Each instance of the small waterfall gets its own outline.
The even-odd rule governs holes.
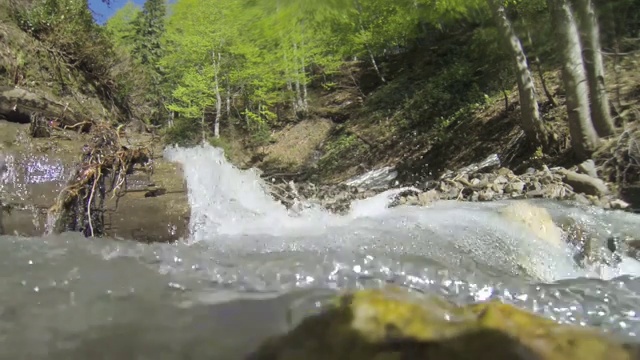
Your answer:
[[[565,244],[549,246],[549,239],[542,239],[527,229],[500,215],[499,209],[507,205],[503,202],[483,203],[463,203],[452,201],[443,201],[425,208],[409,207],[387,208],[391,196],[406,189],[389,190],[369,199],[354,202],[351,212],[344,216],[335,215],[317,207],[310,207],[299,213],[291,213],[267,193],[265,184],[254,170],[240,170],[227,162],[221,149],[205,145],[187,149],[167,148],[164,155],[170,160],[182,164],[189,191],[189,199],[191,206],[191,241],[204,242],[220,248],[229,247],[241,252],[246,244],[253,244],[245,251],[280,251],[285,248],[294,251],[316,250],[320,248],[336,251],[383,251],[410,256],[419,256],[453,267],[471,267],[480,266],[517,276],[526,276],[547,282],[584,276],[599,277],[598,272],[579,268],[571,257],[576,250]],[[629,259],[624,265],[624,269],[639,274],[631,264],[636,261]],[[604,277],[621,274],[621,269],[606,269]]]
[[[44,209],[50,204],[51,199],[55,198],[64,185],[64,181],[67,176],[68,170],[62,161],[46,155],[39,155],[16,153],[1,155],[0,159],[2,170],[0,174],[0,199],[6,204],[12,205],[14,211],[21,213],[21,216],[29,216],[33,225],[32,233],[37,234],[47,233],[47,221]]]

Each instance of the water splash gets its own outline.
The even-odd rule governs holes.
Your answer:
[[[191,237],[194,242],[204,241],[215,247],[237,251],[314,251],[321,249],[336,251],[373,250],[418,256],[454,267],[464,267],[471,271],[479,265],[510,276],[523,276],[548,282],[583,276],[599,277],[598,272],[579,268],[571,257],[576,250],[565,244],[549,246],[549,239],[544,239],[501,215],[498,210],[506,206],[505,202],[483,203],[461,203],[453,201],[443,201],[426,208],[406,207],[387,209],[391,196],[406,189],[389,190],[369,199],[354,202],[351,212],[345,216],[334,215],[317,207],[310,207],[294,215],[267,193],[265,184],[254,170],[241,171],[226,161],[222,150],[205,145],[189,149],[169,148],[164,153],[168,159],[182,164],[188,185],[191,208]],[[637,274],[630,258],[621,269],[606,269],[604,276],[610,277],[630,270]]]

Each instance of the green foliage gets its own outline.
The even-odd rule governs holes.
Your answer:
[[[353,162],[357,162],[362,159],[367,150],[367,146],[358,139],[356,135],[343,133],[325,149],[325,153],[318,163],[318,167],[324,171],[330,172],[342,167],[347,167],[351,165],[358,165]]]
[[[176,145],[186,147],[195,145],[200,142],[201,130],[192,123],[189,119],[183,118],[177,118],[174,122],[173,126],[164,128],[162,133],[164,144],[171,145]]]
[[[130,51],[132,51],[134,47],[134,43],[136,32],[134,25],[134,20],[140,16],[141,9],[134,4],[133,2],[129,1],[120,9],[106,22],[105,26],[115,45]]]
[[[48,43],[62,55],[68,63],[73,64],[79,69],[95,78],[106,77],[113,63],[114,55],[112,44],[102,29],[95,23],[85,0],[37,0],[29,5],[13,8],[14,15],[20,27],[34,36]]]

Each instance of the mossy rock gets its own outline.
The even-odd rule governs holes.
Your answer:
[[[454,360],[463,359],[574,359],[589,360],[637,359],[640,355],[638,345],[625,344],[595,329],[559,324],[550,320],[499,302],[488,302],[459,307],[438,298],[418,299],[402,290],[368,290],[342,296],[335,304],[320,314],[308,318],[286,335],[267,340],[249,359],[254,360],[324,359],[329,360],[345,359],[356,360],[373,359],[377,360],[440,359]]]

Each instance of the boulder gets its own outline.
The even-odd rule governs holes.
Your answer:
[[[512,306],[494,301],[462,306],[457,306],[437,297],[429,298],[397,289],[365,290],[341,296],[329,307],[322,312],[307,318],[287,334],[269,339],[247,358],[251,360],[299,359],[318,360],[348,359],[353,360],[376,359],[454,360],[487,358],[496,359],[537,359],[624,360],[637,358],[640,353],[638,344],[627,344],[595,329],[558,323]]]
[[[0,117],[12,122],[27,124],[31,122],[32,115],[39,114],[47,118],[56,119],[63,126],[67,125],[71,126],[85,122],[84,118],[80,115],[74,112],[68,105],[55,102],[42,95],[37,94],[24,89],[10,86],[0,86]]]
[[[2,190],[2,182],[3,174],[7,171],[7,167],[6,162],[4,155],[0,152],[0,190]],[[6,234],[5,233],[3,223],[4,205],[3,205],[1,197],[2,193],[0,191],[0,235]]]
[[[587,175],[594,178],[598,178],[598,174],[595,162],[591,159],[588,159],[577,166],[579,172]]]
[[[504,217],[516,223],[520,224],[533,233],[542,240],[552,245],[559,247],[563,246],[564,242],[561,229],[555,224],[551,216],[547,210],[543,208],[535,206],[526,201],[513,201],[508,205],[498,211]]]
[[[595,178],[585,174],[581,174],[571,171],[562,169],[558,172],[563,176],[563,182],[571,186],[575,192],[583,193],[587,195],[591,195],[600,197],[609,193],[607,186],[601,179]]]

